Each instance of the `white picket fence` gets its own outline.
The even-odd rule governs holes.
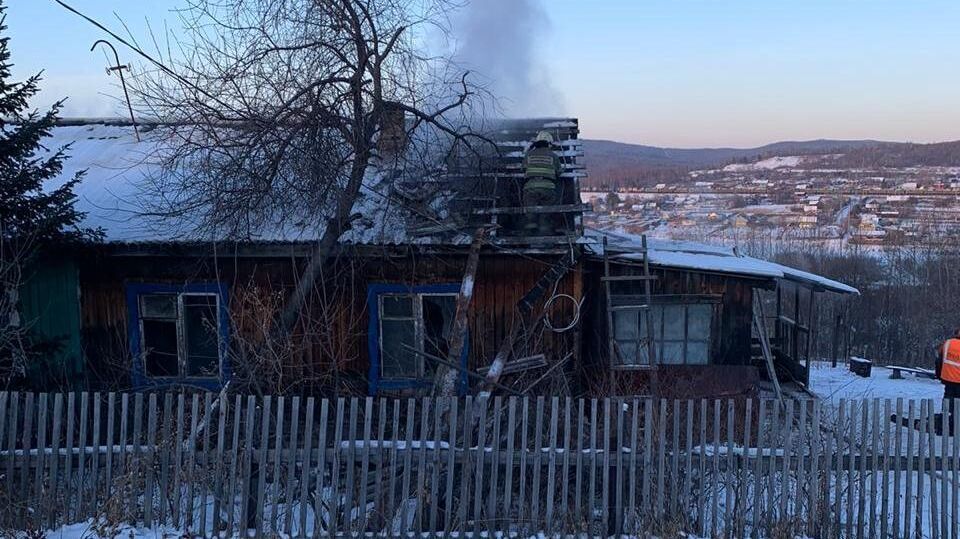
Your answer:
[[[929,401],[855,400],[834,405],[816,400],[696,400],[521,398],[412,399],[265,397],[172,393],[0,393],[0,529],[49,529],[90,518],[148,526],[163,524],[201,536],[277,536],[449,534],[578,534],[601,535],[688,532],[711,537],[764,537],[803,534],[815,537],[958,538],[959,443],[928,428],[944,403]],[[903,416],[910,426],[889,419]]]

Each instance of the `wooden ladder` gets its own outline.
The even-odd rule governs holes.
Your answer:
[[[637,307],[644,312],[647,334],[643,342],[647,350],[647,359],[651,368],[655,368],[658,363],[657,350],[654,342],[652,316],[652,281],[657,278],[650,273],[647,240],[646,234],[642,236],[642,263],[643,273],[639,275],[611,275],[610,270],[608,239],[606,234],[603,238],[604,262],[604,274],[601,279],[604,284],[606,300],[608,352],[611,363],[621,356],[619,348],[616,344],[614,326],[614,308],[612,300],[612,282],[644,281],[644,304]],[[635,364],[639,364],[640,346],[636,350]]]
[[[758,334],[765,365],[768,375],[772,381],[777,399],[783,404],[783,393],[777,375],[770,345],[763,311],[762,302],[758,296],[754,293],[753,302],[754,306],[753,313],[753,325]]]

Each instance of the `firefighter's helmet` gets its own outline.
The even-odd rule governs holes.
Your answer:
[[[540,131],[537,135],[535,142],[545,142],[551,145],[554,141],[553,137],[551,133],[547,131]]]

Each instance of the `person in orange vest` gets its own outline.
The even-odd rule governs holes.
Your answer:
[[[942,421],[947,421],[949,435],[954,435],[954,413],[955,404],[954,399],[960,399],[960,328],[958,328],[952,338],[946,340],[938,349],[938,355],[935,370],[938,378],[944,386],[944,398],[946,402]],[[944,432],[941,424],[940,432]]]

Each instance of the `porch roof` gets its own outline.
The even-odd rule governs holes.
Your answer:
[[[732,248],[691,242],[648,237],[647,241],[649,261],[652,266],[706,271],[755,278],[791,281],[814,289],[844,294],[860,294],[857,289],[843,283],[815,274],[780,264],[739,254]],[[633,234],[593,229],[587,229],[582,240],[589,254],[596,256],[604,256],[603,237],[607,238],[607,247],[611,259],[636,261],[643,260],[641,237]]]

